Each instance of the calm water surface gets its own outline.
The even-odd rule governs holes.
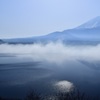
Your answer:
[[[57,92],[57,88],[59,88],[58,84],[59,85],[60,83],[58,82],[62,82],[63,85],[65,84],[63,82],[69,82],[74,85],[72,86],[75,87],[76,87],[81,91],[93,96],[100,95],[100,65],[99,61],[97,62],[90,62],[81,60],[67,60],[64,62],[60,64],[59,64],[52,62],[41,61],[37,61],[26,59],[20,59],[17,57],[10,54],[0,54],[0,96],[7,97],[17,97],[21,98],[25,97],[26,94],[31,91],[34,90],[38,91],[40,93],[47,94],[55,92]],[[70,85],[67,86],[71,87]],[[61,88],[60,90],[62,91]],[[58,87],[56,87],[57,85]]]

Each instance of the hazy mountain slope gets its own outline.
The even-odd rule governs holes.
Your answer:
[[[83,42],[81,43],[86,42],[86,43],[88,42],[92,42],[90,43],[94,42],[98,42],[96,43],[100,42],[100,17],[97,17],[93,19],[73,29],[66,30],[61,32],[55,32],[42,36],[32,37],[28,38],[24,38],[10,39],[6,39],[5,41],[9,43],[26,43],[24,44],[29,43],[47,43],[51,41],[52,42],[59,41],[61,41],[65,43],[77,42],[75,43],[81,42],[79,43]]]

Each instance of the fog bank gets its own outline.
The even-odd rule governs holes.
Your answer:
[[[4,44],[0,45],[0,56],[2,53],[2,56],[5,55],[9,54],[10,55],[18,57],[22,59],[26,59],[24,58],[30,59],[36,61],[45,61],[58,63],[62,63],[67,60],[78,60],[83,59],[81,60],[95,61],[99,61],[100,59],[100,45],[94,46],[90,45],[86,46],[74,46],[64,45],[61,43],[50,43],[46,45],[37,44],[23,45],[22,44],[14,45]]]

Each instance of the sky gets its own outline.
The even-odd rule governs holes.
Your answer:
[[[52,32],[58,31],[62,31],[64,30],[73,28],[78,26],[89,20],[98,16],[100,16],[100,0],[0,0],[0,38],[10,38],[27,37],[43,35],[48,34]]]

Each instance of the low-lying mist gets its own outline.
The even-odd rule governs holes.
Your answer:
[[[19,44],[17,45],[3,44],[0,45],[0,55],[4,55],[7,54],[18,57],[18,58],[23,59],[30,59],[32,62],[32,60],[37,61],[45,61],[57,63],[59,64],[65,62],[67,60],[78,60],[82,59],[80,60],[95,61],[99,61],[100,59],[100,45],[92,46],[94,45],[85,45],[77,46],[65,45],[61,43],[50,43],[46,45],[38,44],[30,44],[25,45]]]

